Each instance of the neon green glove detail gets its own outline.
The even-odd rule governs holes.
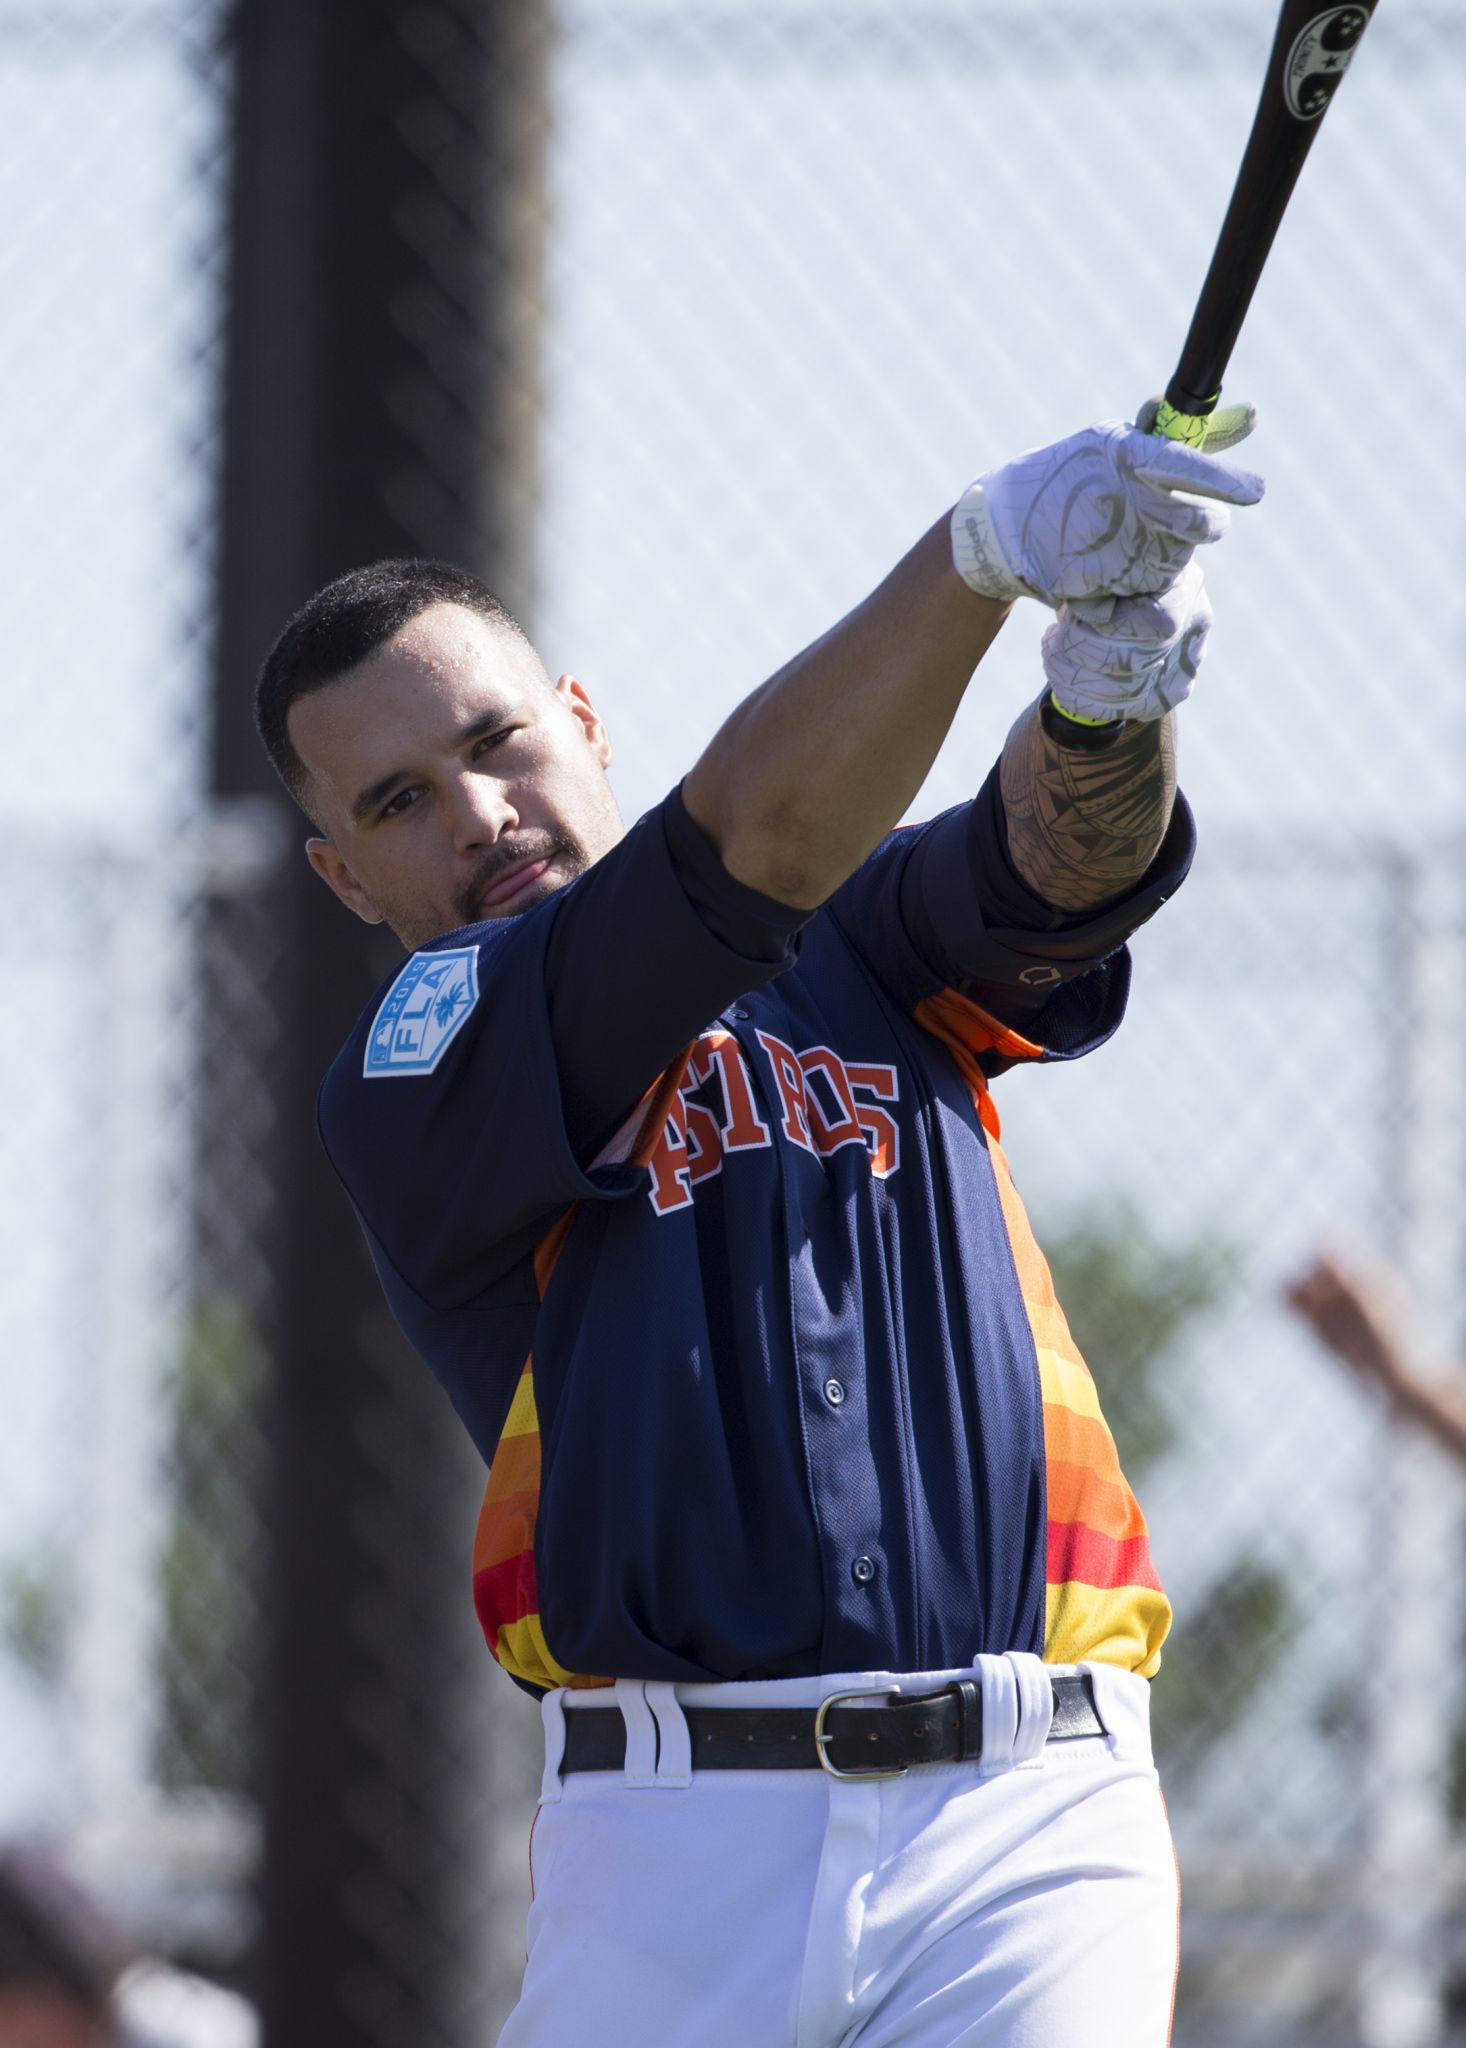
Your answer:
[[[1104,727],[1118,722],[1123,714],[1111,714],[1100,717],[1092,717],[1070,709],[1055,696],[1051,690],[1048,696],[1056,713],[1077,726],[1092,728]]]
[[[1250,435],[1257,422],[1256,406],[1246,402],[1228,406],[1200,415],[1179,413],[1162,397],[1147,399],[1137,412],[1136,425],[1139,430],[1182,443],[1192,448],[1214,454],[1236,445]]]

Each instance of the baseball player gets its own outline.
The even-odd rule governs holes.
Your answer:
[[[498,1661],[541,1702],[546,1740],[526,1978],[503,2048],[812,2048],[1031,2044],[1155,2048],[1167,2038],[1177,1949],[1175,1865],[1149,1748],[1146,1698],[1170,1617],[1139,1514],[1008,1172],[988,1084],[1006,1067],[1078,1058],[1115,1031],[1130,984],[1126,939],[1184,879],[1194,835],[1175,785],[1171,710],[1190,689],[1211,619],[1193,555],[1262,484],[1209,456],[1106,424],[986,472],[857,609],[742,702],[668,799],[626,831],[606,782],[611,741],[578,678],[550,679],[523,634],[475,579],[439,564],[383,563],[329,585],[288,624],[261,673],[259,724],[277,767],[315,824],[308,857],[351,910],[390,924],[412,956],[364,1017],[323,1085],[320,1123],[398,1318],[451,1397],[490,1468],[474,1560],[477,1610]],[[978,661],[1021,596],[1050,607],[1043,690],[975,799],[922,826],[894,829],[925,778]]]

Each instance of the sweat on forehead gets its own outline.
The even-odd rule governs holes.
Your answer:
[[[335,680],[346,684],[356,675],[391,662],[409,690],[415,673],[434,678],[457,677],[476,684],[501,676],[510,687],[550,682],[544,666],[532,645],[517,630],[511,633],[463,607],[450,603],[436,603],[414,616],[356,666]]]

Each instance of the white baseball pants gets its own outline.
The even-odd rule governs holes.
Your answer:
[[[614,1693],[553,1693],[545,1700],[546,1772],[530,1844],[533,1890],[524,1991],[500,2038],[500,2048],[955,2048],[1163,2048],[1168,2041],[1177,1957],[1178,1885],[1171,1839],[1150,1751],[1147,1681],[1103,1665],[1087,1665],[1106,1736],[1043,1743],[1049,1716],[1046,1668],[1027,1655],[979,1658],[971,1671],[706,1685],[618,1684]],[[682,1706],[810,1706],[836,1690],[929,1692],[976,1671],[982,1684],[984,1747],[980,1763],[920,1766],[898,1780],[841,1783],[820,1771],[691,1770]],[[616,1699],[628,1724],[626,1769],[559,1776],[565,1714]]]

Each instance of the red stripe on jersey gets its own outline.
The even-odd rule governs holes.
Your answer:
[[[1160,1592],[1160,1583],[1153,1564],[1147,1537],[1143,1534],[1125,1539],[1110,1537],[1082,1523],[1049,1522],[1047,1536],[1047,1579],[1053,1586],[1076,1582],[1099,1588],[1140,1587]]]
[[[482,1567],[475,1572],[473,1583],[475,1608],[491,1649],[495,1647],[501,1627],[538,1611],[538,1596],[533,1551],[527,1550],[494,1565]]]

